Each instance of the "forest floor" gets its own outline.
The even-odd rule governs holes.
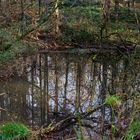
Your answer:
[[[105,52],[109,53],[115,51],[123,54],[126,53],[126,54],[130,52],[140,45],[140,34],[139,27],[140,15],[140,11],[134,10],[122,7],[120,8],[119,13],[118,19],[116,21],[114,8],[110,8],[110,17],[107,23],[103,22],[100,5],[95,5],[91,6],[87,5],[73,6],[70,7],[66,5],[60,6],[59,11],[59,23],[58,21],[59,32],[56,34],[54,34],[55,21],[56,21],[54,14],[47,19],[45,19],[46,15],[42,12],[40,19],[38,14],[36,5],[28,6],[24,12],[24,21],[21,17],[21,12],[19,7],[13,4],[11,7],[10,14],[1,13],[0,18],[0,41],[1,45],[0,50],[0,65],[2,73],[0,77],[6,72],[4,66],[8,66],[10,61],[21,57],[31,55],[38,52],[56,51],[63,51],[65,50],[70,51],[72,48],[72,52],[77,52],[81,49],[85,49],[85,52],[101,52]],[[49,14],[52,10],[50,7]],[[11,71],[8,75],[12,75]]]
[[[63,7],[60,9],[59,30],[59,35],[51,32],[54,25],[53,25],[51,21],[54,21],[53,16],[51,20],[50,18],[50,23],[48,27],[44,30],[40,30],[38,33],[38,39],[39,39],[41,43],[40,44],[41,47],[38,49],[45,49],[54,50],[72,48],[90,48],[109,49],[113,47],[113,48],[118,49],[122,48],[122,51],[126,51],[126,52],[130,50],[135,46],[139,44],[140,44],[140,34],[138,25],[137,20],[139,21],[140,19],[140,11],[128,10],[128,8],[120,8],[119,15],[118,19],[116,21],[115,16],[115,12],[113,8],[110,11],[110,18],[108,22],[104,24],[104,22],[101,15],[101,8],[98,4],[94,6],[81,6],[67,7]],[[108,47],[103,47],[106,46]]]

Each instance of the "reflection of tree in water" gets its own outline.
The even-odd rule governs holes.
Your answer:
[[[0,83],[2,85],[0,91],[8,94],[0,98],[0,103],[1,107],[11,110],[13,114],[12,118],[27,121],[31,124],[37,123],[41,124],[58,121],[64,118],[68,115],[79,113],[87,112],[91,110],[100,104],[104,103],[106,95],[117,95],[121,96],[123,103],[120,107],[120,112],[114,111],[109,107],[103,107],[89,116],[87,122],[93,127],[102,128],[100,132],[106,131],[106,125],[114,122],[115,123],[119,121],[121,115],[122,116],[127,118],[130,114],[132,107],[134,103],[130,96],[135,96],[135,92],[139,93],[139,79],[140,75],[139,70],[139,62],[135,66],[135,71],[132,64],[126,60],[119,60],[121,61],[98,59],[92,60],[92,57],[86,56],[77,56],[66,54],[41,54],[35,57],[34,56],[34,61],[30,61],[30,58],[27,58],[26,63],[29,63],[26,67],[27,78],[23,79],[25,81],[17,79],[10,82],[4,83],[6,82]],[[6,120],[10,119],[7,113],[2,112],[0,115],[1,120]]]
[[[18,120],[24,120],[28,119],[26,117],[29,115],[27,110],[24,108],[28,108],[29,109],[27,104],[26,93],[28,93],[28,88],[29,88],[28,84],[25,83],[25,82],[18,79],[20,81],[17,81],[13,79],[13,80],[10,81],[5,83],[6,82],[1,82],[1,85],[5,85],[3,86],[5,87],[1,86],[2,88],[3,93],[5,93],[5,95],[1,97],[0,98],[1,98],[1,102],[0,103],[2,107],[8,109],[6,110],[10,110],[11,111],[7,113],[2,112],[0,116],[1,120],[9,120],[13,119]]]

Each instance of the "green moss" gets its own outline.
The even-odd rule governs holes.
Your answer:
[[[2,138],[2,140],[6,140],[17,139],[23,138],[27,136],[29,132],[28,128],[24,125],[20,123],[10,122],[8,123],[6,123],[2,125],[0,125],[0,138]]]

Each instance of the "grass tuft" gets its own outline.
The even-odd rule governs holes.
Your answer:
[[[6,123],[2,125],[0,125],[0,138],[2,138],[2,140],[6,140],[17,139],[24,138],[28,135],[29,131],[27,127],[24,125],[20,123],[10,122],[8,123]]]
[[[111,107],[115,107],[119,105],[120,104],[120,100],[118,96],[114,95],[112,96],[108,95],[105,100],[105,104],[111,106]]]

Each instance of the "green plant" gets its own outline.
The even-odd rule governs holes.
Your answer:
[[[76,134],[77,140],[84,140],[84,136],[82,130],[82,125],[80,115],[78,112],[77,115],[76,113],[78,124],[77,122],[78,127],[76,128],[74,128]]]
[[[10,122],[8,123],[6,123],[2,125],[0,125],[0,138],[2,138],[2,140],[6,140],[17,139],[24,138],[28,135],[29,131],[27,127],[24,125],[20,123]]]
[[[115,111],[114,108],[115,110],[116,106],[117,108],[120,103],[121,102],[119,96],[115,95],[110,96],[112,95],[108,95],[105,99],[105,100],[104,104],[110,106],[112,111],[112,118],[114,119],[115,115]],[[112,140],[115,140],[115,134],[118,130],[116,126],[114,125],[116,124],[112,124],[111,127],[112,136]]]
[[[140,122],[137,118],[136,120],[134,120],[129,124],[128,128],[124,137],[124,140],[133,140],[136,135],[140,129]]]
[[[111,106],[111,107],[115,107],[120,104],[120,100],[118,96],[114,95],[110,96],[111,95],[108,95],[105,100],[105,104]]]
[[[83,140],[83,136],[81,130],[82,129],[78,130],[75,130],[76,134],[77,140]]]

